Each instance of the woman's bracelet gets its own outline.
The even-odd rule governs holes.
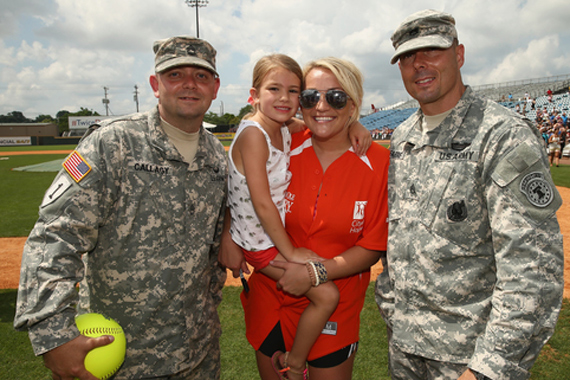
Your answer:
[[[328,281],[328,274],[326,269],[323,263],[319,261],[312,262],[316,269],[317,279],[318,284],[322,284]]]
[[[305,264],[309,273],[309,276],[311,280],[312,286],[315,287],[319,285],[328,281],[328,276],[327,271],[323,263],[319,261],[310,261]]]
[[[314,287],[318,286],[318,282],[317,271],[312,261],[308,261],[306,264],[307,269],[308,271],[312,286]]]

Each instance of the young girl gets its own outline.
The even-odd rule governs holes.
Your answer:
[[[298,64],[290,57],[280,54],[273,54],[258,60],[253,72],[253,83],[250,92],[254,109],[240,124],[229,151],[230,165],[228,203],[231,214],[230,233],[233,239],[242,249],[247,262],[259,271],[277,281],[284,271],[268,265],[271,260],[284,260],[297,263],[318,262],[321,258],[308,249],[294,247],[284,228],[284,218],[286,211],[285,193],[291,178],[289,167],[291,136],[287,126],[299,107],[299,94],[301,90],[303,74]],[[282,379],[307,379],[306,361],[309,352],[337,305],[339,296],[338,290],[333,282],[326,282],[310,289],[305,295],[311,301],[301,316],[291,351],[274,358],[275,368]],[[319,265],[309,265],[308,270],[317,280],[317,269],[311,273],[311,269]],[[359,130],[363,138],[369,131]],[[295,129],[301,129],[298,122],[294,122]]]

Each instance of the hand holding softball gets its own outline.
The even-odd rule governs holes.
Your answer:
[[[43,356],[45,366],[53,372],[53,378],[58,378],[62,380],[72,380],[76,378],[83,380],[98,380],[94,376],[85,369],[84,362],[86,356],[92,349],[110,344],[114,339],[110,336],[103,336],[96,338],[89,338],[82,335],[70,341],[65,344],[45,353]]]
[[[126,350],[126,340],[124,332],[121,326],[114,320],[97,313],[89,313],[76,316],[75,321],[80,333],[85,336],[93,338],[97,338],[105,336],[110,336],[113,338],[110,344],[95,348],[87,353],[84,363],[85,369],[98,378],[98,379],[105,380],[112,376],[120,367],[124,362]]]

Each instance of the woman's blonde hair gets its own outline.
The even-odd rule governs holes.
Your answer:
[[[291,72],[299,78],[301,86],[302,88],[303,80],[303,71],[298,63],[292,58],[286,55],[275,53],[277,54],[272,54],[262,57],[256,64],[253,71],[252,87],[259,91],[264,80],[271,70],[278,68],[282,68]],[[258,108],[257,104],[253,104],[254,110],[243,117],[245,119],[250,118],[258,112]]]
[[[363,95],[363,76],[361,72],[352,62],[342,59],[334,57],[326,57],[308,63],[304,69],[304,78],[312,70],[316,68],[323,68],[331,71],[338,81],[342,88],[347,94],[353,102],[355,106],[355,111],[350,117],[348,126],[359,119]]]

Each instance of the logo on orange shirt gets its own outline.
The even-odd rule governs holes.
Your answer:
[[[363,229],[365,212],[365,208],[367,204],[367,201],[356,201],[355,204],[353,214],[353,221],[352,221],[350,233],[360,233]]]
[[[364,219],[364,214],[365,208],[367,204],[367,201],[356,201],[355,204],[353,215],[353,219],[357,220],[361,220]]]

